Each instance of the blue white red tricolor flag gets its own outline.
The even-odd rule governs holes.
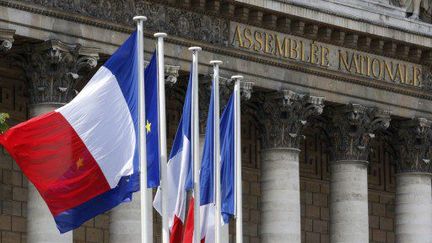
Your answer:
[[[185,227],[185,221],[187,193],[186,187],[187,178],[192,165],[191,160],[191,108],[192,76],[192,69],[184,103],[182,116],[178,128],[170,154],[167,167],[167,180],[166,184],[168,192],[164,195],[168,195],[166,199],[167,205],[167,214],[169,219],[170,239],[170,243],[178,243],[183,242],[183,234]],[[162,201],[160,188],[158,189],[153,204],[156,210],[161,214],[161,203]]]
[[[66,232],[78,227],[87,220],[116,206],[122,202],[132,200],[132,193],[139,190],[138,119],[138,69],[138,55],[137,34],[135,31],[126,41],[96,73],[80,93],[68,104],[56,110],[29,120],[10,129],[1,136],[0,142],[8,151],[27,177],[33,183],[48,206],[61,233]],[[157,120],[147,117],[147,132],[157,131],[157,126],[151,127],[150,123],[157,124]],[[149,67],[157,66],[153,63]],[[146,112],[152,114],[151,109]],[[158,152],[154,150],[149,152]]]
[[[201,163],[200,178],[200,225],[201,231],[200,242],[211,243],[215,242],[215,226],[214,222],[215,212],[215,188],[214,171],[215,167],[214,156],[214,128],[215,124],[214,119],[214,98],[213,89],[212,87],[206,127],[204,144]],[[194,198],[191,198],[189,205],[190,205],[187,219],[184,239],[184,243],[192,243],[195,236],[194,233]]]
[[[216,168],[214,158],[214,111],[214,99],[212,90],[209,107],[209,114],[207,120],[205,138],[200,174],[200,212],[201,242],[210,243],[215,243],[215,202],[214,169]],[[234,95],[232,95],[229,100],[225,108],[220,122],[221,158],[221,210],[223,224],[228,224],[230,219],[235,215],[235,144],[234,137],[235,133],[234,108]],[[193,233],[194,221],[193,216],[194,206],[193,197],[190,202],[183,243],[192,243],[194,237]]]

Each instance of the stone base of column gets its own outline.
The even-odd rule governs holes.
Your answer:
[[[367,169],[368,161],[351,161],[345,160],[332,162],[330,166],[331,173],[330,196],[330,242],[335,243],[369,243],[368,201],[368,194]]]
[[[29,182],[28,189],[29,192],[28,197],[27,215],[28,219],[27,226],[27,243],[73,243],[73,235],[72,231],[64,234],[60,234],[57,228],[54,220],[45,202],[40,195],[32,183]]]
[[[432,192],[431,181],[432,175],[428,173],[422,173],[409,172],[405,173],[396,174],[396,186],[395,213],[395,225],[396,243],[432,243]]]
[[[300,195],[299,162],[299,156],[300,150],[293,148],[275,148],[273,149],[266,149],[262,151],[262,166],[261,187],[262,191],[261,204],[261,242],[266,243],[282,242],[301,243],[301,233],[300,224],[301,226]]]

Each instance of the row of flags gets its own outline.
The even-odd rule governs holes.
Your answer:
[[[180,122],[167,163],[166,158],[165,104],[162,72],[164,68],[163,49],[163,36],[158,41],[158,47],[144,71],[143,60],[143,39],[142,26],[138,25],[138,30],[131,35],[95,74],[79,94],[69,103],[53,111],[31,119],[11,128],[0,136],[0,141],[44,199],[61,233],[65,233],[78,227],[88,220],[115,207],[121,203],[131,201],[133,194],[143,188],[158,188],[153,203],[154,208],[161,214],[163,221],[164,242],[220,242],[220,227],[236,215],[241,215],[241,201],[237,179],[241,175],[239,155],[240,133],[239,91],[232,94],[219,120],[219,105],[218,82],[219,62],[215,62],[215,69],[203,150],[201,158],[197,157],[197,113],[198,61],[197,52],[194,56]],[[152,221],[146,214],[142,214],[142,225]],[[141,210],[152,205],[144,205],[148,200],[141,200]],[[194,193],[188,204],[188,192]],[[147,242],[144,235],[141,242]]]

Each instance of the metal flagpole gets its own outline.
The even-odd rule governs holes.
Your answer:
[[[213,113],[214,117],[214,164],[214,180],[215,186],[214,185],[215,194],[214,192],[215,198],[215,243],[221,243],[221,186],[220,175],[221,171],[220,156],[220,123],[219,86],[219,67],[223,62],[218,60],[209,61],[211,65],[212,64],[214,69],[213,80],[214,107]]]
[[[199,111],[198,90],[199,86],[198,79],[198,52],[203,49],[200,47],[190,47],[189,50],[192,51],[193,60],[192,67],[192,100],[191,104],[192,106],[191,110],[192,114],[192,129],[191,134],[192,138],[192,150],[193,172],[193,179],[194,189],[193,193],[194,197],[194,243],[200,243],[201,239],[200,220],[200,169],[199,146]]]
[[[159,133],[159,137],[160,169],[161,180],[160,184],[161,194],[162,192],[161,199],[162,197],[161,204],[162,228],[162,243],[168,243],[170,238],[169,227],[169,222],[167,208],[167,202],[168,192],[166,187],[167,185],[167,163],[166,120],[165,85],[164,53],[164,38],[168,35],[165,33],[157,33],[153,35],[157,38],[157,49],[158,71],[158,97]]]
[[[242,176],[241,153],[241,110],[240,83],[244,76],[237,75],[231,77],[235,82],[234,91],[235,105],[234,109],[235,129],[235,173],[236,195],[236,243],[243,243],[243,233],[242,200]]]
[[[151,230],[151,225],[152,221],[149,216],[149,212],[147,209],[149,203],[147,189],[147,172],[146,135],[144,127],[145,121],[145,110],[144,69],[144,35],[143,28],[144,22],[148,19],[144,16],[136,16],[132,19],[137,22],[137,29],[138,61],[138,82],[139,104],[138,102],[139,118],[138,126],[139,134],[139,142],[138,140],[139,148],[140,174],[140,196],[141,202],[140,206],[141,216],[141,243],[150,243],[151,240],[148,237]]]

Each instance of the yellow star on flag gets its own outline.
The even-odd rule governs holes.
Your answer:
[[[81,158],[79,158],[76,163],[77,167],[77,169],[80,169],[83,165],[84,167],[84,160]]]
[[[147,119],[147,122],[145,126],[147,133],[147,134],[150,133],[151,129],[151,124]]]

